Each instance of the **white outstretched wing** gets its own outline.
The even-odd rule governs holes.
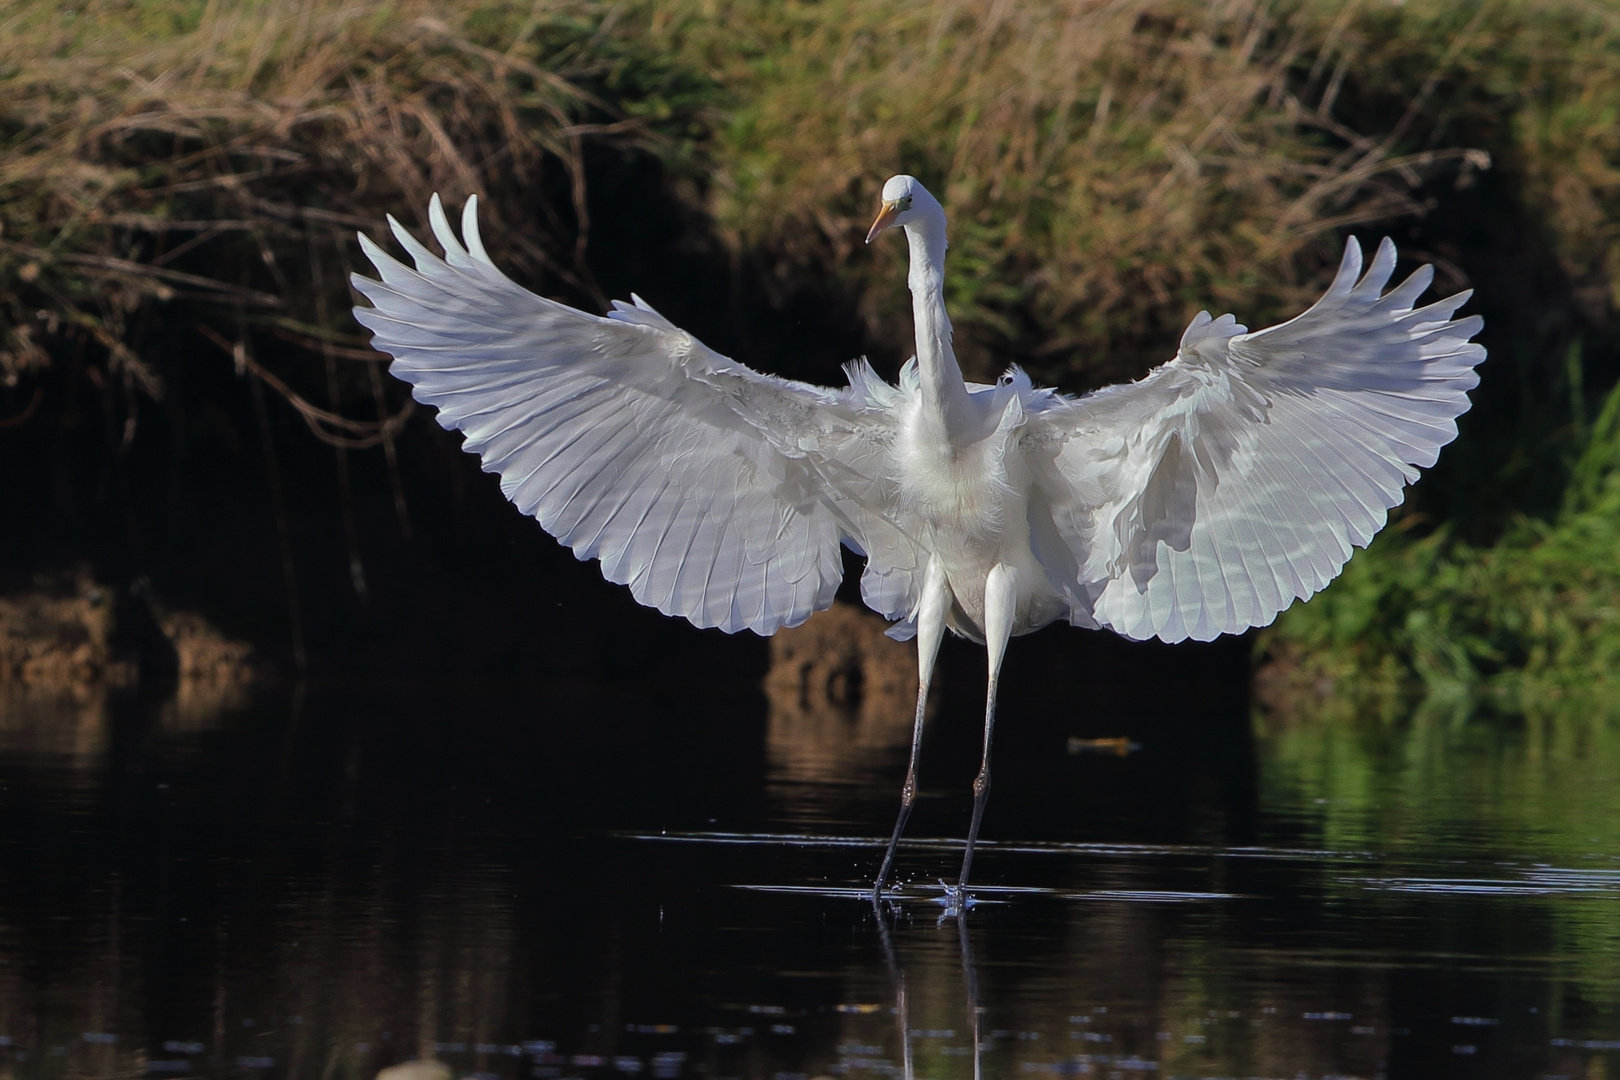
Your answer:
[[[1396,264],[1395,248],[1386,238],[1361,280],[1362,251],[1352,239],[1329,291],[1303,315],[1280,325],[1250,334],[1230,316],[1198,315],[1186,331],[1177,357],[1136,383],[1108,388],[1079,399],[1053,396],[1031,421],[1038,479],[1069,557],[1074,622],[1096,622],[1135,639],[1203,640],[1269,623],[1296,599],[1310,597],[1338,574],[1354,546],[1365,547],[1419,473],[1453,437],[1486,350],[1469,340],[1482,328],[1479,316],[1453,320],[1468,291],[1413,309],[1434,274],[1426,265],[1386,295],[1380,295]]]
[[[417,263],[415,271],[396,261],[363,235],[359,240],[383,280],[351,279],[374,306],[354,310],[380,350],[395,356],[390,372],[412,384],[416,400],[437,407],[441,425],[465,433],[465,449],[480,455],[484,470],[500,474],[502,493],[583,559],[598,558],[608,580],[628,585],[637,601],[704,626],[769,634],[830,605],[842,574],[841,539],[902,576],[915,565],[915,550],[884,517],[886,490],[879,461],[892,433],[887,415],[856,389],[839,392],[759,374],[710,350],[638,300],[601,318],[537,296],[512,282],[491,263],[478,236],[475,199],[467,200],[461,247],[435,195],[429,210],[433,232],[447,254],[440,260],[390,218],[395,235]]]

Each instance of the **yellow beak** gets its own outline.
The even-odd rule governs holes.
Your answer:
[[[901,211],[897,202],[885,201],[866,238],[866,243],[870,244],[877,236],[892,226]]]

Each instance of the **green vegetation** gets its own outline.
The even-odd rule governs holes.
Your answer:
[[[1502,713],[1548,716],[1578,709],[1620,718],[1620,391],[1611,391],[1569,476],[1563,507],[1550,519],[1521,518],[1493,546],[1479,547],[1456,540],[1446,528],[1415,542],[1398,530],[1383,535],[1319,598],[1288,613],[1262,641],[1293,667],[1292,680],[1310,686],[1328,686],[1385,712],[1406,714],[1414,687],[1421,687],[1426,709],[1463,717],[1483,706]]]
[[[930,182],[953,213],[951,300],[965,360],[980,375],[1013,361],[1072,390],[1138,374],[1163,357],[1197,308],[1233,309],[1253,326],[1289,314],[1320,287],[1346,233],[1394,232],[1408,256],[1438,262],[1442,288],[1473,279],[1493,354],[1463,436],[1416,492],[1418,503],[1318,601],[1289,612],[1261,641],[1310,683],[1371,699],[1423,685],[1432,701],[1518,712],[1607,696],[1620,646],[1620,443],[1613,397],[1589,420],[1620,372],[1613,345],[1620,294],[1620,13],[1598,0],[1209,3],[1197,1],[988,5],[916,0],[647,0],[521,4],[474,0],[217,4],[208,0],[17,0],[0,17],[0,425],[27,422],[49,377],[79,379],[103,396],[130,444],[141,405],[164,395],[163,340],[198,327],[291,400],[317,434],[350,446],[393,443],[381,382],[360,337],[346,315],[354,228],[374,229],[386,212],[418,225],[428,192],[487,194],[502,225],[490,246],[522,281],[596,302],[592,219],[623,209],[592,204],[594,179],[628,168],[685,204],[691,239],[748,260],[772,294],[854,297],[870,338],[898,356],[909,334],[898,248],[860,248],[881,178],[903,168]],[[342,418],[344,396],[366,400],[365,421]]]

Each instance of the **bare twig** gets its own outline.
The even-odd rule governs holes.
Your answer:
[[[399,412],[375,422],[353,420],[314,405],[295,391],[280,378],[253,359],[242,341],[232,343],[208,325],[197,323],[195,329],[231,356],[238,370],[250,373],[272,389],[297,411],[315,436],[332,445],[352,449],[362,449],[383,444],[395,436],[415,410],[415,401],[409,399]]]
[[[0,418],[0,429],[17,427],[27,422],[37,411],[44,399],[45,393],[43,387],[36,387],[28,403],[20,413],[10,417]]]
[[[216,279],[111,256],[73,252],[52,253],[29,245],[0,241],[0,245],[42,262],[54,262],[96,270],[141,281],[150,278],[192,286],[230,299],[234,302],[270,307],[279,307],[284,303],[280,297],[220,281]]]

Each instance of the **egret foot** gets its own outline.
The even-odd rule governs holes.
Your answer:
[[[944,894],[937,900],[945,909],[940,918],[941,923],[948,917],[959,917],[967,912],[976,902],[967,890],[965,882],[953,886],[940,878],[939,882]]]

